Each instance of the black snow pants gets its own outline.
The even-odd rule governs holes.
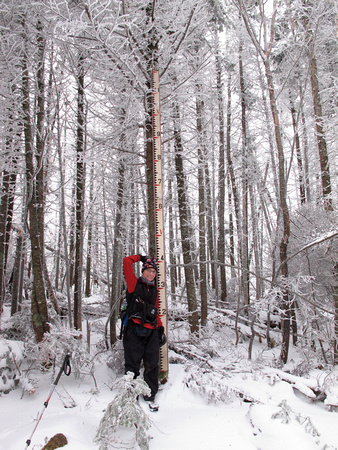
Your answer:
[[[153,400],[158,390],[159,358],[159,343],[158,330],[145,329],[130,320],[129,321],[125,331],[123,340],[125,363],[125,373],[130,372],[134,373],[135,378],[140,375],[140,370],[142,359],[144,366],[144,379],[151,391],[151,398]],[[146,330],[147,336],[141,336],[139,335]]]

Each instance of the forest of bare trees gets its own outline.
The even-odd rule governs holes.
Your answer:
[[[338,364],[338,236],[337,217],[338,8],[335,0],[130,0],[2,0],[0,4],[0,135],[1,193],[0,216],[0,308],[10,304],[12,314],[30,315],[36,341],[41,343],[55,315],[66,315],[69,326],[81,331],[84,298],[99,294],[110,318],[110,346],[116,341],[117,306],[124,290],[121,259],[128,254],[155,254],[155,236],[153,188],[151,70],[158,67],[160,73],[165,231],[169,312],[182,315],[189,322],[190,332],[198,334],[207,323],[211,307],[230,313],[254,327],[258,322],[265,326],[268,345],[274,345],[269,338],[269,325],[280,325],[282,339],[280,362],[287,362],[290,345],[301,344],[316,347],[324,362]]]

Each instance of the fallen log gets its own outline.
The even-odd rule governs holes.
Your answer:
[[[68,443],[67,438],[61,433],[57,433],[59,434],[54,435],[42,449],[43,450],[53,450],[66,446]]]

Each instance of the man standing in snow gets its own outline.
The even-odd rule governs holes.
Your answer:
[[[138,255],[131,255],[123,259],[123,266],[124,274],[127,286],[127,308],[128,322],[124,333],[123,340],[125,363],[125,374],[129,371],[134,373],[135,379],[140,373],[140,368],[142,360],[144,365],[144,379],[151,391],[150,397],[145,397],[145,400],[150,402],[149,407],[156,409],[154,402],[158,389],[159,359],[159,350],[160,346],[165,344],[166,340],[161,320],[158,314],[158,292],[156,284],[156,278],[158,267],[158,263],[157,259]],[[142,270],[142,276],[138,278],[134,275],[133,264],[140,261],[143,263]]]

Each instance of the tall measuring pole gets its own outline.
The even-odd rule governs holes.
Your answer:
[[[162,164],[161,129],[160,98],[160,92],[159,71],[156,69],[152,69],[152,92],[153,106],[152,115],[153,147],[153,160],[154,182],[155,216],[155,240],[156,256],[159,262],[159,266],[157,278],[158,282],[159,300],[159,314],[166,333],[167,335],[167,309],[166,286],[165,246],[164,235],[163,200],[163,187]],[[164,383],[167,381],[169,368],[168,359],[168,344],[166,343],[160,350],[160,380]]]

